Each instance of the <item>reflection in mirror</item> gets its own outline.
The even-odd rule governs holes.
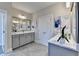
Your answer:
[[[23,31],[27,31],[31,30],[31,20],[27,19],[21,19],[16,17],[12,17],[12,24],[13,22],[12,29],[13,32]]]

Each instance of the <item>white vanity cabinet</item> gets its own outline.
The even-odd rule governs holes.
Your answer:
[[[34,36],[35,36],[33,31],[31,31],[27,32],[29,31],[25,32],[13,33],[12,38],[12,43],[13,49],[18,48],[16,47],[20,47],[33,41],[34,41]]]

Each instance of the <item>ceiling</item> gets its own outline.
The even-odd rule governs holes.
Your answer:
[[[13,7],[24,11],[29,13],[33,13],[40,10],[41,9],[45,8],[53,4],[55,4],[55,2],[16,2],[12,3],[12,5]]]

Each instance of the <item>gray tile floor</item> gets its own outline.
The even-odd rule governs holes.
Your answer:
[[[47,46],[42,45],[37,43],[31,43],[29,44],[24,46],[17,49],[12,52],[5,54],[7,56],[47,56],[48,54],[48,50]]]

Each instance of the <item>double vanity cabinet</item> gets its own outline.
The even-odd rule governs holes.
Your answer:
[[[14,49],[22,46],[29,43],[34,41],[34,31],[25,31],[23,32],[13,32],[12,35],[12,48]]]

